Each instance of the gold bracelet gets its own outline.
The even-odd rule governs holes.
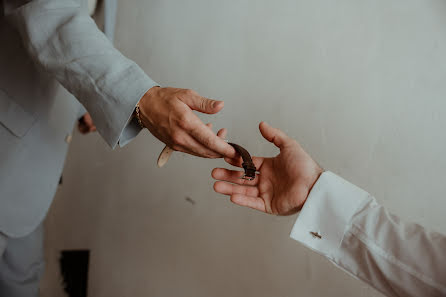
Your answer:
[[[136,117],[139,125],[143,130],[145,127],[141,120],[140,115],[140,110],[139,101],[136,105],[135,110]]]

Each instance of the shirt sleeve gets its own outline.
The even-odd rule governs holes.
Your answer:
[[[142,129],[133,115],[131,115],[120,136],[118,141],[119,147],[123,147],[132,141],[139,133]],[[87,112],[87,110],[80,103],[79,105],[79,110],[77,114],[77,119],[80,120]]]
[[[446,296],[446,237],[441,234],[428,230],[415,223],[402,222],[397,216],[391,214],[383,207],[376,202],[375,198],[366,192],[331,172],[324,172],[313,188],[291,232],[291,237],[327,258],[334,264],[354,277],[364,281],[381,292],[388,296]]]
[[[77,117],[76,117],[78,120],[82,118],[87,112],[87,110],[85,109],[86,108],[81,105],[83,104],[79,104],[79,109],[77,115]]]
[[[142,129],[139,124],[136,118],[132,116],[129,120],[127,124],[121,134],[119,140],[119,147],[123,147],[133,140],[139,133]]]
[[[29,54],[40,68],[51,75],[79,100],[90,114],[100,134],[109,145],[113,148],[117,145],[126,127],[137,103],[150,88],[157,85],[138,65],[121,54],[98,28],[86,10],[82,8],[79,0],[39,0],[23,1],[5,0],[5,11],[8,21],[16,27],[22,37],[23,43]]]

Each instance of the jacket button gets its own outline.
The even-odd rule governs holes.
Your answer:
[[[67,134],[67,136],[65,138],[65,142],[68,144],[70,144],[72,140],[72,135],[71,134]]]

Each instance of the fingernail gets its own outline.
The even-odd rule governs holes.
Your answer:
[[[216,101],[214,100],[211,105],[213,109],[214,108],[217,107],[219,104],[223,102],[224,101]]]

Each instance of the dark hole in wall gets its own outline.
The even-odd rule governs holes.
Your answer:
[[[89,258],[90,250],[65,250],[61,252],[60,263],[60,268],[63,280],[63,284],[65,292],[67,293],[69,297],[87,297],[88,280]]]

